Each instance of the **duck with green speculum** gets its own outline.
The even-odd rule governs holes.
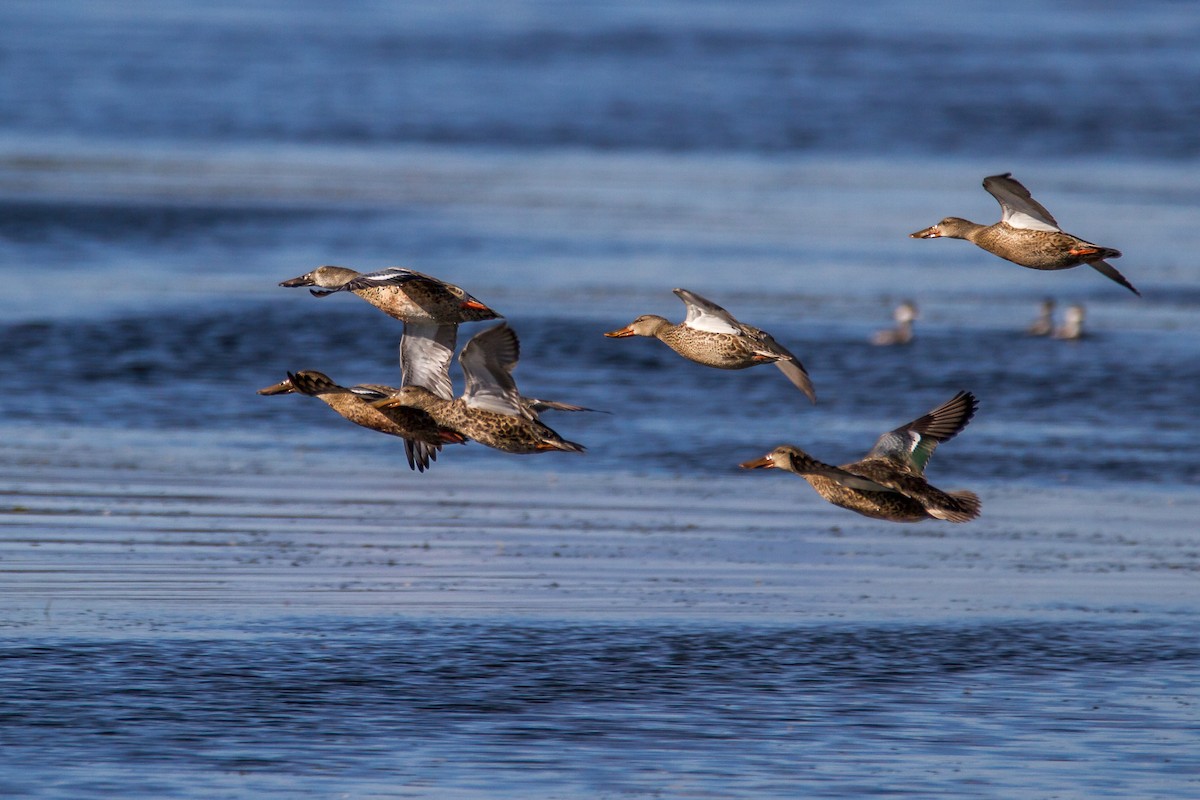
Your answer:
[[[815,391],[807,372],[797,357],[776,341],[770,334],[755,327],[741,323],[722,307],[686,289],[676,288],[674,292],[686,306],[686,316],[682,323],[675,324],[658,315],[642,315],[625,327],[605,333],[605,337],[618,338],[637,336],[656,338],[684,358],[703,365],[721,369],[736,370],[763,364],[775,364],[793,384],[813,402],[817,401]]]
[[[797,447],[783,444],[764,456],[741,464],[746,469],[779,469],[799,474],[828,502],[871,518],[899,522],[917,522],[929,519],[937,519],[960,523],[975,519],[981,511],[980,499],[973,493],[965,490],[946,492],[930,485],[923,473],[937,445],[954,437],[968,424],[978,406],[976,398],[963,390],[945,403],[925,415],[883,435],[863,459],[837,467],[818,461]]]
[[[923,239],[944,237],[968,240],[986,251],[1024,267],[1040,270],[1064,270],[1085,264],[1140,296],[1140,292],[1115,268],[1105,260],[1122,256],[1120,251],[1088,242],[1062,230],[1052,215],[1032,197],[1029,190],[1008,173],[984,178],[983,187],[1001,204],[1002,220],[991,225],[984,225],[956,217],[947,217],[937,224],[910,234],[911,238]]]

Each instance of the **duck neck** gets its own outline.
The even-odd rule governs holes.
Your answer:
[[[977,243],[979,239],[990,227],[989,226],[965,220],[961,220],[952,231],[944,234],[951,237],[962,239]]]

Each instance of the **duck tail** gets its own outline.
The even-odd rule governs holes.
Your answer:
[[[946,502],[941,503],[937,508],[927,508],[928,513],[935,518],[957,523],[968,522],[978,517],[981,511],[982,503],[976,494],[968,490],[962,490],[947,493]]]
[[[541,451],[557,450],[571,452],[584,453],[587,449],[582,445],[559,438],[554,440],[545,440],[537,445],[537,449]]]
[[[817,403],[816,394],[809,376],[801,362],[793,356],[775,361],[775,365],[795,386],[801,390],[812,403]]]
[[[1115,267],[1103,260],[1095,260],[1087,262],[1091,267],[1106,277],[1123,286],[1140,298],[1141,294]],[[1110,255],[1108,257],[1115,257]]]
[[[437,430],[442,443],[457,444],[466,444],[468,440],[466,436],[459,432],[449,428],[441,427]]]

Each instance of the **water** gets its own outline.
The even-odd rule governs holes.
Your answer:
[[[36,797],[1132,797],[1179,797],[1197,794],[1196,516],[1200,500],[1194,396],[1200,385],[1199,227],[1200,19],[1185,3],[860,5],[760,3],[358,5],[129,3],[108,7],[69,2],[5,4],[0,17],[0,501],[0,794]],[[323,262],[368,269],[402,263],[455,282],[505,314],[522,339],[522,390],[611,412],[545,417],[589,453],[510,457],[476,446],[448,448],[427,475],[408,472],[397,442],[350,426],[313,399],[254,395],[292,369],[320,369],[341,382],[397,382],[397,324],[349,295],[320,299],[276,285]],[[936,485],[977,490],[985,515],[969,525],[883,525],[826,505],[792,475],[741,473],[735,465],[789,440],[836,464],[861,456],[880,433],[925,412],[962,388],[980,396],[980,414],[929,466]],[[1124,250],[1117,265],[1144,294],[1140,300],[1087,268],[1043,274],[1011,266],[958,241],[910,241],[906,235],[951,213],[987,221],[998,212],[979,179],[1011,169],[1070,231]],[[719,372],[685,362],[654,342],[601,337],[644,312],[680,317],[671,287],[687,286],[770,331],[808,366],[821,402],[812,407],[774,368]],[[1022,335],[1043,297],[1086,304],[1088,339],[1065,343]],[[867,339],[907,297],[922,309],[911,348],[872,348]]]
[[[516,627],[505,624],[388,622],[350,625],[335,633],[297,634],[305,620],[283,624],[253,631],[251,639],[173,638],[113,643],[62,639],[5,642],[5,671],[22,673],[17,702],[10,702],[6,731],[20,725],[20,737],[3,737],[5,757],[25,765],[7,784],[11,794],[42,785],[72,796],[131,790],[148,795],[302,792],[335,796],[354,785],[353,796],[543,796],[796,796],[869,796],[892,793],[940,796],[1027,794],[1030,787],[1016,760],[1070,793],[1104,798],[1194,781],[1195,638],[1133,627],[1086,626],[733,628],[720,626],[647,627],[606,624]],[[97,736],[105,742],[98,764],[65,765],[51,755],[64,749],[95,753]],[[1066,764],[1090,759],[1123,762],[1120,768],[1072,778]],[[1143,727],[1155,731],[1149,740],[1127,735]],[[134,779],[123,768],[132,762],[145,767]]]

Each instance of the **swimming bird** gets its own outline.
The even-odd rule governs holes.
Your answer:
[[[896,323],[895,328],[876,331],[871,338],[871,343],[878,346],[906,345],[913,340],[913,321],[918,318],[918,311],[916,305],[911,301],[905,301],[897,306],[894,310],[893,316]]]
[[[1027,333],[1032,336],[1048,336],[1053,332],[1054,328],[1053,313],[1056,305],[1054,299],[1048,298],[1039,303],[1039,315],[1026,329]]]
[[[392,267],[371,273],[361,273],[349,268],[325,265],[298,277],[281,282],[282,287],[309,287],[313,296],[322,297],[341,291],[352,292],[390,316],[403,321],[420,321],[444,324],[491,320],[501,316],[458,286],[408,268]]]
[[[659,315],[642,315],[625,327],[603,334],[611,339],[638,336],[657,338],[684,358],[703,365],[723,369],[741,369],[772,362],[814,403],[816,396],[810,378],[800,361],[769,334],[757,328],[741,323],[722,307],[686,289],[676,288],[674,292],[686,305],[686,317],[682,323],[674,324]]]
[[[916,522],[931,518],[964,523],[978,516],[982,507],[979,498],[971,491],[944,492],[930,485],[924,477],[924,470],[937,445],[952,438],[968,424],[979,404],[970,392],[961,391],[951,399],[927,414],[883,435],[864,459],[837,467],[816,460],[795,446],[785,445],[776,448],[763,457],[740,464],[743,469],[775,468],[799,474],[828,502],[871,518],[900,522]]]
[[[1055,328],[1052,333],[1052,338],[1067,340],[1076,340],[1084,337],[1083,324],[1085,316],[1085,310],[1083,306],[1078,304],[1074,304],[1067,307],[1064,312],[1064,319],[1063,324]]]
[[[1094,244],[1062,231],[1054,217],[1032,197],[1029,190],[1008,173],[986,177],[982,186],[1001,204],[1002,216],[999,222],[987,226],[956,217],[947,217],[937,224],[911,234],[911,238],[929,238],[948,237],[968,240],[999,257],[1028,268],[1042,270],[1062,270],[1085,264],[1140,296],[1140,292],[1105,259],[1121,257],[1121,251]]]
[[[484,445],[509,453],[525,454],[556,450],[584,453],[584,446],[566,440],[539,420],[539,411],[549,408],[571,411],[589,410],[580,406],[521,397],[511,373],[519,360],[519,340],[505,322],[478,333],[463,348],[459,360],[465,379],[465,391],[461,397],[453,397],[449,368],[454,346],[454,326],[406,325],[400,346],[404,385],[389,396],[376,402],[377,409],[414,408],[427,412],[440,424]]]
[[[422,473],[436,457],[442,445],[448,443],[465,443],[466,437],[454,430],[437,424],[431,415],[418,409],[376,409],[369,400],[376,395],[389,395],[393,390],[389,387],[370,385],[346,387],[335,384],[325,373],[309,370],[289,373],[287,378],[280,383],[258,390],[259,395],[273,395],[295,393],[316,397],[324,402],[344,418],[360,426],[404,439],[406,456],[410,467]]]

